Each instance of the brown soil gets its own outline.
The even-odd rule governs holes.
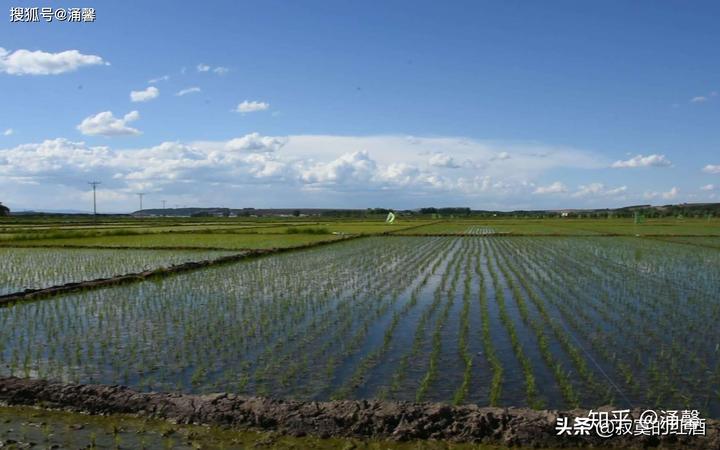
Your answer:
[[[434,403],[417,403],[368,400],[319,402],[287,401],[257,397],[247,397],[230,394],[194,395],[138,392],[121,386],[67,384],[10,377],[0,379],[0,402],[9,405],[27,405],[94,414],[130,414],[186,424],[199,424],[275,431],[292,436],[343,437],[404,440],[432,439],[459,442],[481,442],[512,446],[549,447],[567,447],[590,446],[624,448],[666,447],[689,449],[720,449],[720,420],[706,420],[707,435],[703,437],[683,436],[631,436],[603,439],[596,436],[556,436],[555,426],[557,417],[587,416],[586,410],[561,411],[518,408],[480,407],[474,405],[456,406]],[[640,411],[633,411],[636,418]]]

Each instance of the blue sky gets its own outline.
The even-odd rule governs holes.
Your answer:
[[[175,1],[51,2],[56,7],[96,7],[96,23],[10,23],[7,12],[0,29],[0,200],[14,209],[89,209],[87,180],[101,180],[100,211],[129,211],[137,208],[136,192],[147,192],[145,206],[192,205],[247,207],[393,207],[464,205],[486,209],[590,207],[716,201],[720,192],[720,63],[717,52],[720,47],[720,6],[715,2],[604,1],[488,2],[213,1],[202,5]],[[5,6],[47,6],[33,1],[11,1]]]

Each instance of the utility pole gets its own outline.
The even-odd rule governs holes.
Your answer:
[[[163,211],[162,213],[163,217],[166,216],[166,200],[161,200],[163,207]]]
[[[145,193],[137,193],[138,197],[139,197],[139,201],[140,211],[142,211],[143,207],[143,195],[144,197]]]
[[[92,185],[93,193],[93,214],[96,221],[97,212],[96,205],[96,189],[97,185],[101,184],[101,182],[95,181],[90,181],[92,182],[88,182],[88,184]]]
[[[161,201],[163,206],[163,210],[166,209],[166,200],[163,200]]]

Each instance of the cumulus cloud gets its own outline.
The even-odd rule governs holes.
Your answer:
[[[81,53],[77,50],[69,50],[56,53],[50,53],[38,50],[34,51],[23,49],[16,50],[12,52],[0,47],[0,73],[4,73],[12,75],[55,75],[74,71],[83,66],[102,65],[110,65],[98,55],[86,55]]]
[[[196,66],[197,71],[200,72],[207,72],[211,70],[211,68],[209,65],[203,64],[201,63]]]
[[[566,186],[562,183],[557,181],[547,186],[540,186],[536,188],[533,192],[535,194],[539,194],[543,195],[548,194],[553,194],[566,193],[568,190]]]
[[[704,172],[712,174],[720,174],[720,165],[716,165],[708,164],[703,168],[703,172]]]
[[[261,152],[272,152],[277,150],[284,145],[288,141],[284,138],[265,136],[261,136],[259,133],[255,132],[239,138],[235,138],[230,140],[225,143],[225,149],[232,151]]]
[[[76,127],[82,134],[87,135],[119,136],[126,135],[138,135],[142,133],[138,130],[127,125],[129,123],[137,120],[141,117],[138,111],[132,111],[121,118],[116,118],[111,111],[105,111],[86,118]]]
[[[220,75],[223,75],[229,72],[229,69],[225,67],[220,66],[213,68],[213,73]]]
[[[368,182],[375,174],[377,167],[377,163],[372,159],[367,151],[363,150],[344,154],[338,158],[328,163],[319,163],[307,168],[301,170],[301,177],[303,181],[313,184],[354,184],[358,182]]]
[[[131,91],[130,96],[132,102],[144,102],[149,101],[158,97],[160,93],[159,89],[153,86],[150,86],[144,90],[138,91]]]
[[[270,107],[269,103],[257,101],[251,101],[245,100],[236,107],[234,111],[241,113],[248,113],[252,112],[263,111],[269,109]]]
[[[672,163],[663,155],[655,154],[644,156],[640,154],[627,160],[619,160],[614,162],[611,167],[616,168],[628,168],[651,167],[666,167],[671,166]]]
[[[701,187],[700,190],[705,191],[712,191],[715,189],[715,185],[712,184],[708,184]]]
[[[198,87],[188,87],[190,88],[186,88],[179,91],[174,95],[179,96],[184,96],[189,94],[198,93],[202,90]]]
[[[46,177],[55,174],[65,177],[109,164],[111,152],[107,147],[100,146],[96,147],[87,147],[84,142],[75,142],[59,138],[35,144],[24,144],[11,149],[0,150],[0,173],[9,176],[25,176],[39,175]]]
[[[501,152],[495,144],[460,138],[417,137],[410,141],[405,136],[333,136],[321,135],[269,136],[252,133],[222,141],[164,142],[154,146],[139,148],[112,148],[59,139],[0,150],[0,191],[15,195],[24,191],[12,187],[22,182],[55,187],[45,193],[51,196],[63,194],[58,200],[73,198],[86,187],[84,179],[100,179],[105,188],[125,192],[162,192],[169,201],[187,204],[216,204],[221,201],[231,206],[285,206],[295,204],[335,207],[363,207],[393,203],[396,208],[448,204],[461,204],[475,207],[503,209],[552,206],[554,196],[536,196],[533,201],[527,201],[530,193],[565,194],[563,198],[574,198],[567,187],[559,181],[548,186],[537,186],[533,181],[549,171],[565,168],[576,170],[608,167],[607,162],[583,151],[564,148],[512,145],[512,158],[498,165],[480,164]],[[580,188],[578,199],[590,202],[593,195],[609,198],[624,189],[591,184]],[[89,129],[97,134],[109,123],[137,119],[136,112],[119,119],[107,112],[86,119],[95,122]],[[440,152],[464,162],[451,171],[428,163],[428,159]],[[134,203],[123,203],[118,198],[119,211],[134,208]],[[129,127],[126,123],[115,126],[110,133]],[[61,187],[70,185],[75,191],[70,192]]]
[[[456,163],[452,156],[444,153],[437,153],[430,157],[429,161],[428,161],[431,166],[447,168],[458,168],[461,166]]]
[[[14,134],[14,130],[11,128],[7,128],[3,133],[4,136],[10,136]]]

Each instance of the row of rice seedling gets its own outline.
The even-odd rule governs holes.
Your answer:
[[[604,267],[608,273],[616,272],[616,276],[609,279],[617,285],[613,290],[602,293],[601,297],[607,301],[621,301],[625,310],[633,313],[631,318],[652,317],[656,326],[648,326],[648,320],[638,320],[638,326],[631,329],[636,333],[640,333],[646,337],[640,345],[642,350],[648,354],[653,354],[657,348],[662,349],[664,345],[677,345],[676,341],[669,338],[669,334],[656,325],[662,325],[665,321],[692,320],[692,315],[700,312],[711,317],[717,317],[718,309],[716,302],[710,301],[711,297],[703,296],[701,291],[694,288],[688,292],[679,284],[668,278],[657,279],[653,275],[644,273],[633,283],[619,283],[615,282],[625,273],[616,266],[601,259],[594,265]],[[699,341],[693,342],[689,355],[693,355],[697,350],[707,346],[707,342]],[[649,297],[646,293],[655,291],[660,293]],[[697,358],[696,364],[704,365],[702,358]]]
[[[415,396],[424,395],[417,386],[415,376],[409,376],[408,372],[416,372],[426,378],[428,374],[420,368],[413,370],[421,360],[424,348],[427,343],[427,330],[436,319],[435,315],[442,303],[443,295],[446,292],[452,271],[456,270],[460,262],[460,242],[456,240],[450,251],[450,257],[436,264],[442,264],[442,269],[440,273],[440,278],[432,292],[432,300],[426,298],[424,308],[416,319],[414,324],[407,324],[408,327],[414,328],[412,343],[409,349],[403,349],[399,364],[393,376],[389,389],[389,396],[394,397],[401,395],[401,391],[411,390],[416,391]]]
[[[542,304],[533,304],[538,310],[532,316],[525,302],[525,293],[514,276],[506,266],[507,263],[503,252],[493,245],[497,241],[491,241],[491,246],[496,257],[497,266],[502,276],[506,281],[517,306],[523,322],[532,329],[541,355],[547,366],[552,370],[567,406],[574,408],[580,406],[579,399],[574,387],[570,380],[573,374],[569,373],[563,362],[554,353],[550,346],[550,338],[546,332],[553,330],[549,323],[546,319],[547,316],[542,314]]]
[[[577,240],[578,248],[571,258],[566,252],[557,250],[565,244],[558,242],[538,248],[537,241],[510,241],[517,244],[514,253],[521,254],[532,268],[552,266],[559,268],[545,274],[550,277],[548,282],[541,285],[541,289],[554,291],[546,298],[563,300],[554,303],[559,310],[564,310],[564,318],[569,324],[578,316],[583,322],[575,325],[577,332],[590,331],[589,338],[598,359],[609,360],[617,369],[621,379],[626,383],[627,395],[637,402],[645,404],[687,404],[690,392],[698,394],[705,390],[704,399],[696,398],[695,405],[701,403],[710,409],[712,403],[707,394],[708,378],[707,373],[715,368],[708,365],[708,361],[713,361],[710,345],[718,339],[717,330],[710,326],[701,327],[698,331],[707,340],[703,342],[692,339],[686,324],[713,320],[714,314],[700,304],[715,303],[707,292],[713,292],[713,286],[699,286],[691,293],[698,308],[687,308],[690,297],[680,296],[677,287],[682,285],[681,281],[668,278],[663,281],[644,271],[632,271],[600,258],[582,258],[585,240]],[[706,295],[699,295],[698,289],[705,290]],[[612,353],[602,348],[615,348]]]
[[[370,333],[371,328],[388,319],[402,292],[408,289],[416,275],[418,265],[427,263],[427,256],[435,256],[438,246],[432,246],[421,252],[416,251],[408,255],[401,265],[396,260],[388,270],[383,270],[381,275],[373,277],[373,287],[363,290],[361,295],[350,303],[353,310],[335,319],[330,335],[323,335],[319,340],[307,342],[307,347],[299,350],[301,353],[310,352],[309,361],[324,360],[325,364],[323,368],[324,377],[314,379],[304,383],[305,396],[311,398],[324,398],[342,395],[338,386],[347,381],[354,360],[358,358],[359,348],[374,337]],[[306,367],[305,372],[300,374],[299,383],[312,377],[313,367]],[[334,395],[327,394],[335,389]]]
[[[502,390],[503,376],[503,366],[501,362],[492,340],[490,315],[488,303],[488,291],[484,277],[481,268],[481,254],[477,253],[475,261],[475,273],[478,279],[478,283],[479,287],[478,294],[481,311],[481,336],[483,352],[487,360],[492,372],[488,398],[490,406],[497,406],[500,401],[500,395]]]
[[[720,319],[720,307],[716,301],[720,277],[714,274],[688,275],[686,269],[672,271],[673,265],[708,271],[704,263],[717,261],[710,251],[677,251],[679,245],[638,239],[493,237],[453,238],[373,237],[301,252],[273,256],[152,281],[61,296],[49,301],[19,304],[0,310],[0,373],[85,382],[124,383],[141,389],[251,393],[309,399],[380,397],[408,399],[558,407],[576,406],[593,407],[612,401],[632,406],[691,407],[720,415],[720,334],[713,324]],[[661,256],[675,263],[656,262]]]
[[[471,267],[472,263],[473,251],[468,253],[468,259],[466,262],[465,275],[463,283],[463,295],[462,299],[463,303],[460,319],[460,326],[458,344],[458,354],[462,361],[464,366],[462,383],[455,391],[453,397],[453,403],[457,405],[463,403],[468,393],[471,383],[473,363],[473,358],[470,352],[468,343],[470,331],[470,312],[472,289],[472,271]]]
[[[416,400],[419,401],[423,400],[427,394],[432,384],[436,381],[438,374],[440,358],[442,351],[442,332],[448,321],[449,314],[455,300],[455,295],[461,272],[463,262],[467,263],[469,256],[469,247],[465,244],[457,254],[456,263],[451,269],[453,274],[448,288],[437,294],[441,295],[445,295],[447,300],[435,321],[434,327],[431,339],[432,345],[430,353],[426,372],[422,378],[416,393]]]
[[[525,267],[520,267],[512,258],[504,257],[512,253],[512,249],[504,245],[508,241],[498,241],[500,245],[498,254],[504,256],[503,260],[515,281],[522,287],[522,294],[526,295],[534,305],[543,321],[543,325],[551,330],[557,342],[570,359],[579,377],[577,381],[581,381],[586,389],[595,392],[602,391],[593,373],[588,367],[588,363],[577,343],[573,341],[564,324],[558,318],[551,316],[549,308],[545,303],[544,297],[548,293],[540,286],[532,286],[526,273],[522,272]],[[556,375],[562,379],[561,384],[569,382],[568,378],[575,378],[561,373]],[[570,399],[573,405],[577,406],[579,400],[576,396],[566,395],[566,399]],[[600,403],[609,403],[611,398],[606,395]],[[518,287],[514,285],[514,291],[518,292]],[[570,394],[570,388],[566,388],[568,394]],[[547,344],[544,351],[549,351]],[[558,371],[559,366],[553,368]]]
[[[358,301],[361,292],[370,300],[376,295],[384,295],[380,290],[399,282],[417,248],[399,240],[382,246],[341,244],[346,250],[280,256],[155,282],[61,297],[51,302],[14,306],[3,312],[1,322],[14,325],[3,329],[3,342],[8,342],[3,353],[9,371],[19,374],[25,366],[31,375],[42,372],[56,378],[115,382],[144,383],[142,387],[175,388],[203,391],[222,387],[239,373],[244,376],[272,362],[259,360],[267,347],[286,340],[286,333],[301,324],[312,324],[314,316],[341,303],[338,294],[352,292],[348,309],[335,310],[318,325],[329,323],[337,334],[335,343],[352,349],[346,336],[356,335],[366,327],[355,325],[356,317],[365,317],[380,305],[371,301]],[[424,251],[433,255],[437,246],[433,242]],[[39,325],[20,329],[18,323],[31,322]],[[48,344],[48,336],[59,338],[53,343]],[[319,337],[327,342],[334,342],[324,334]],[[388,309],[380,309],[380,315],[388,313]],[[336,283],[327,285],[328,277]]]
[[[467,228],[464,232],[464,234],[473,235],[492,235],[496,233],[496,231],[494,228],[485,226],[474,225]]]
[[[144,250],[58,249],[8,248],[2,247],[0,251],[0,295],[31,289],[37,289],[69,283],[108,277],[193,261],[217,258],[229,253],[213,251],[184,251],[166,250],[154,251]]]
[[[522,268],[526,280],[532,284],[534,292],[548,302],[548,308],[553,307],[556,311],[556,317],[561,326],[571,328],[576,342],[578,337],[591,345],[594,352],[605,360],[614,363],[619,374],[632,374],[632,369],[619,360],[614,341],[606,339],[614,337],[605,335],[606,326],[597,315],[593,316],[588,313],[588,305],[583,303],[584,299],[580,290],[575,290],[571,285],[565,285],[564,281],[557,278],[553,278],[554,272],[542,271],[544,265],[540,265],[538,261],[529,261],[526,265],[522,259],[515,262]],[[613,373],[612,377],[618,384],[621,377],[616,377]],[[628,383],[632,380],[625,377],[624,381]]]
[[[509,315],[505,297],[496,268],[497,263],[494,258],[489,258],[488,270],[490,274],[501,322],[510,338],[513,350],[516,357],[522,368],[525,384],[525,390],[528,403],[533,407],[538,408],[543,406],[544,402],[540,397],[537,386],[536,379],[532,364],[526,353],[526,351],[521,343],[517,328]]]
[[[380,364],[390,350],[397,327],[417,305],[422,291],[429,281],[442,257],[448,249],[452,241],[444,239],[442,249],[434,248],[421,259],[415,267],[419,281],[410,286],[411,291],[401,308],[395,309],[382,334],[382,342],[377,344],[375,349],[364,356],[358,363],[353,372],[333,394],[332,398],[348,398],[353,396],[353,392],[365,384],[367,373]],[[437,262],[432,265],[428,264],[434,260]],[[386,395],[385,390],[379,394]]]

